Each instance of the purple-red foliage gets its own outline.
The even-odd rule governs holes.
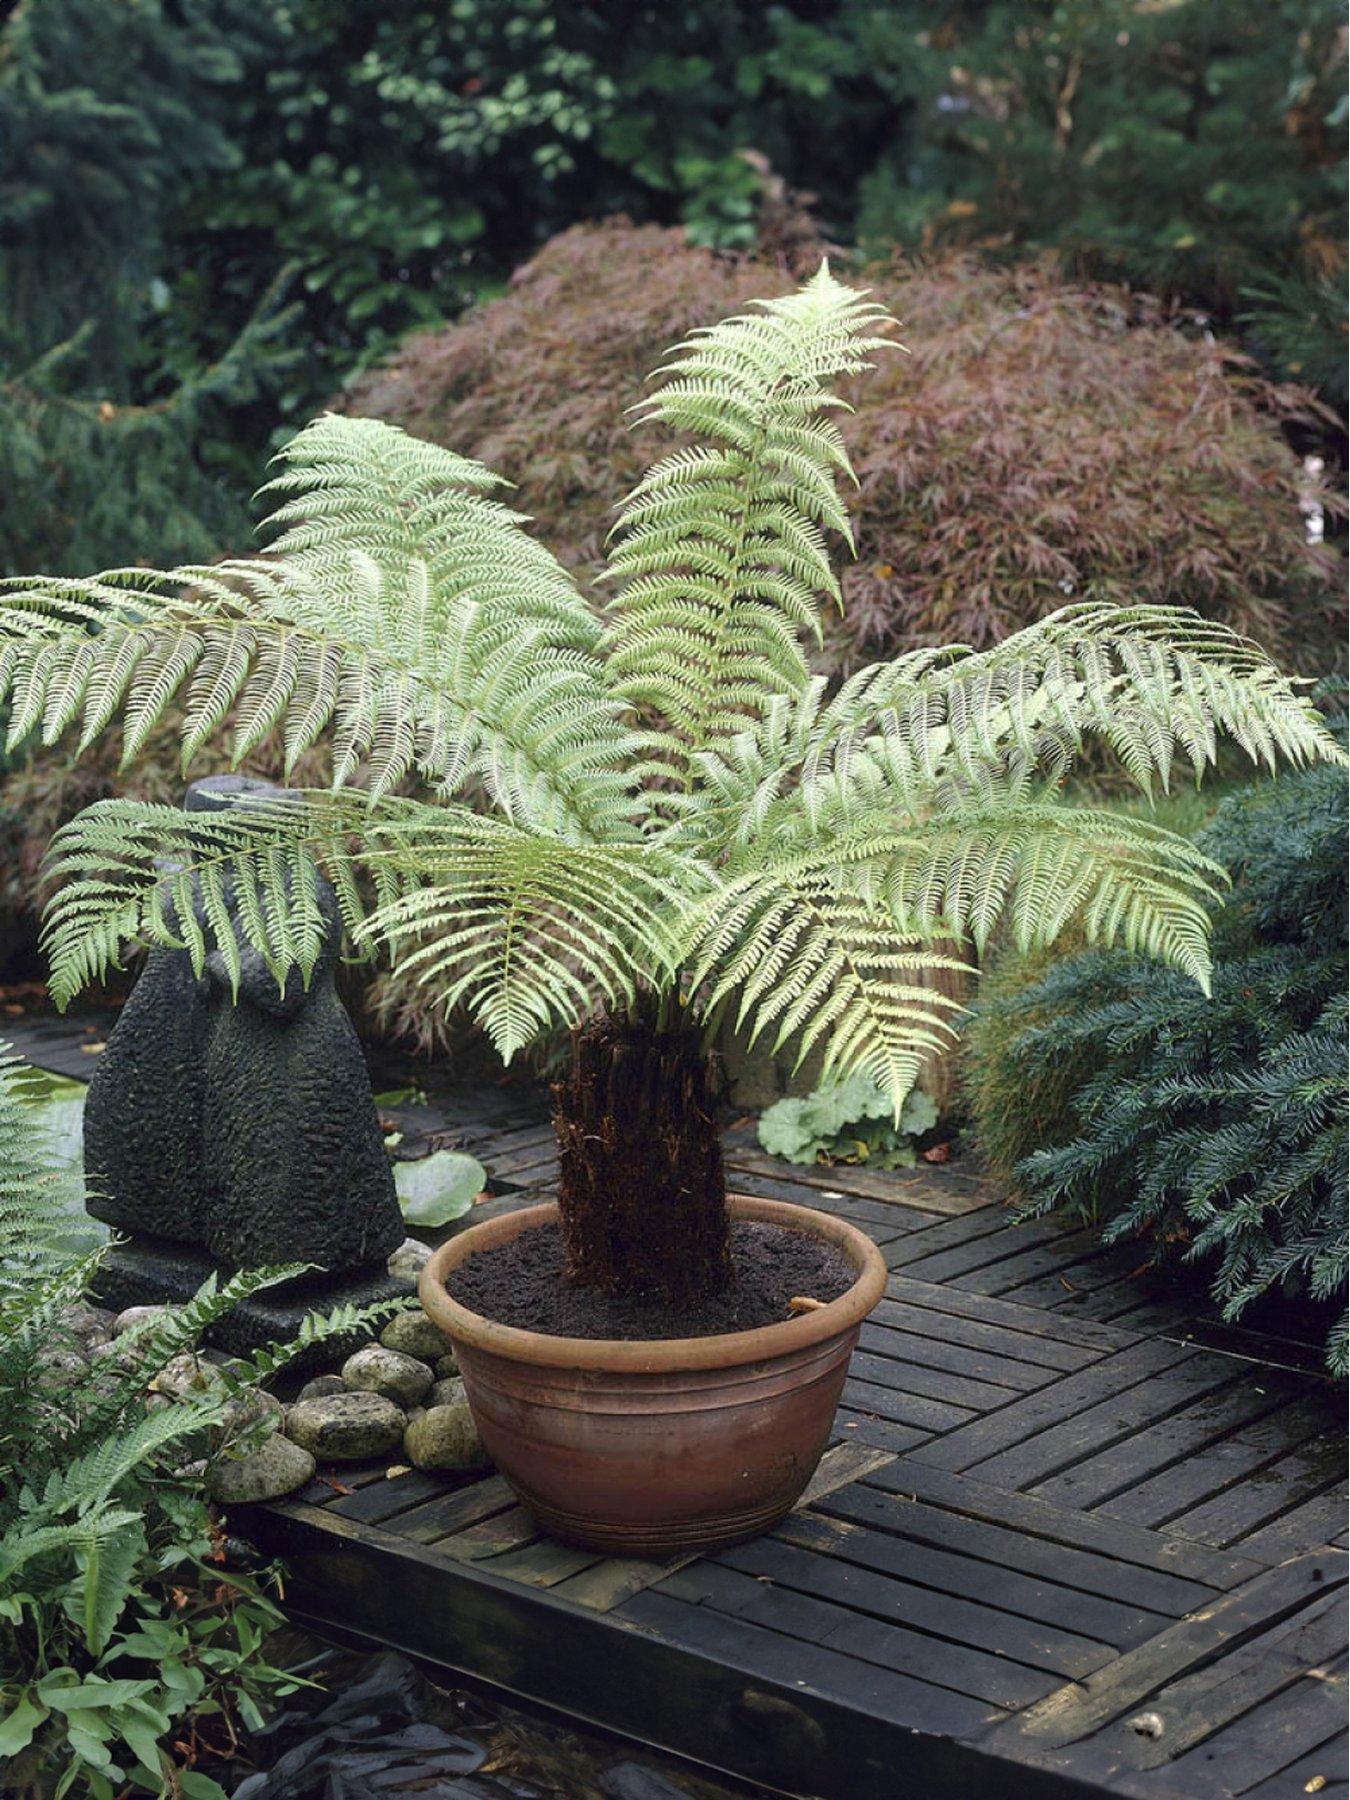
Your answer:
[[[981,646],[1075,598],[1185,603],[1234,624],[1311,670],[1331,660],[1342,587],[1337,553],[1307,541],[1299,500],[1338,509],[1330,493],[1315,494],[1280,428],[1311,416],[1309,395],[1265,381],[1236,350],[1166,322],[1156,305],[1116,287],[1069,284],[1045,267],[991,269],[962,258],[873,269],[867,278],[898,318],[909,355],[888,356],[854,393],[858,412],[844,427],[859,477],[857,561],[844,572],[845,616],[831,627],[825,667],[843,668],[910,645],[955,641]],[[481,459],[513,480],[543,539],[584,576],[598,570],[615,503],[665,445],[650,431],[630,432],[625,414],[668,345],[758,296],[787,291],[796,275],[779,261],[722,255],[688,245],[680,231],[611,221],[565,231],[519,271],[505,294],[450,326],[411,337],[391,363],[362,377],[342,403]]]

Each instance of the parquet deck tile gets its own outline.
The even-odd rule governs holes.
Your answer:
[[[414,1476],[267,1509],[262,1533],[293,1561],[292,1601],[310,1609],[790,1794],[841,1800],[890,1800],[898,1793],[1040,1800],[1293,1800],[1319,1775],[1344,1790],[1344,1595],[1345,1459],[1337,1396],[1302,1348],[1209,1325],[1140,1284],[1132,1259],[1048,1220],[1019,1226],[976,1182],[896,1181],[887,1199],[850,1169],[800,1172],[733,1144],[727,1157],[733,1187],[831,1210],[875,1236],[892,1271],[885,1297],[861,1332],[820,1483],[775,1532],[706,1557],[610,1559],[550,1543],[496,1477],[432,1493]],[[547,1143],[523,1127],[484,1156],[499,1192],[474,1218],[546,1197]]]

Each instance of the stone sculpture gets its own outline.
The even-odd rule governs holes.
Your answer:
[[[324,948],[307,986],[294,972],[282,992],[258,953],[243,947],[237,1000],[219,949],[211,950],[199,978],[185,950],[152,950],[91,1079],[85,1114],[85,1160],[90,1212],[132,1240],[113,1250],[99,1275],[100,1294],[118,1304],[187,1297],[209,1271],[294,1261],[315,1265],[316,1274],[256,1297],[220,1335],[241,1342],[282,1335],[313,1307],[410,1291],[410,1282],[388,1277],[385,1259],[403,1241],[403,1225],[359,1041],[333,982],[342,929],[332,889],[321,880],[318,898],[326,929]],[[188,811],[220,810],[283,791],[264,783],[227,775],[196,782],[187,790]]]

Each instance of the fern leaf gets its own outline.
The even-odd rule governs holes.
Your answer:
[[[270,522],[278,534],[270,557],[168,571],[121,570],[84,580],[19,577],[0,582],[0,698],[10,695],[9,747],[14,749],[42,722],[49,741],[79,717],[85,746],[122,712],[126,760],[134,756],[177,698],[184,698],[183,763],[234,717],[233,757],[237,762],[275,728],[282,732],[289,766],[328,729],[335,733],[335,779],[346,784],[367,769],[380,792],[413,770],[444,793],[481,779],[504,812],[583,837],[631,814],[633,801],[622,760],[636,741],[607,693],[596,651],[599,629],[569,575],[522,528],[522,517],[484,495],[498,480],[479,466],[378,422],[324,417],[307,428],[282,452],[286,468],[269,489],[289,496]]]
[[[621,507],[607,578],[616,583],[605,646],[611,686],[630,706],[655,709],[665,721],[659,749],[669,768],[689,779],[688,757],[759,717],[774,693],[799,694],[808,681],[802,638],[819,638],[819,603],[840,595],[821,527],[850,535],[834,482],[838,472],[851,473],[841,437],[825,415],[841,404],[827,383],[866,368],[870,353],[889,342],[876,333],[887,314],[861,294],[837,284],[826,267],[799,292],[691,335],[662,366],[663,385],[636,409],[640,417],[710,442],[659,461]]]

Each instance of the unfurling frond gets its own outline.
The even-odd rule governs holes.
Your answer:
[[[818,638],[820,601],[840,596],[824,533],[831,529],[852,543],[848,518],[836,490],[837,477],[851,474],[842,435],[826,413],[843,405],[828,384],[868,366],[869,353],[889,342],[876,333],[888,315],[861,294],[837,284],[824,266],[799,292],[690,335],[658,371],[665,382],[638,412],[698,441],[658,462],[622,505],[608,576],[617,582],[606,645],[612,689],[632,705],[656,710],[664,721],[659,753],[676,774],[684,771],[687,755],[757,719],[774,693],[798,694],[808,680],[802,639]]]

